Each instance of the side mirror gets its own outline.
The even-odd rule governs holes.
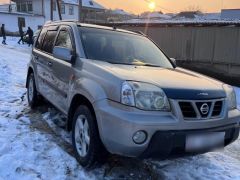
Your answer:
[[[73,51],[69,49],[64,47],[56,46],[53,48],[53,56],[56,58],[64,60],[71,63],[74,61],[74,57],[75,57],[72,52]]]
[[[177,67],[176,59],[174,58],[170,58],[170,60],[175,67]]]

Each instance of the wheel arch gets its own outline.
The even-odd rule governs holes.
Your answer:
[[[67,128],[68,131],[71,131],[72,127],[72,123],[74,114],[76,110],[78,107],[78,106],[82,105],[86,105],[90,110],[94,116],[96,120],[96,116],[94,108],[92,104],[89,99],[84,96],[85,95],[80,94],[76,94],[72,99],[68,113]],[[98,124],[96,121],[97,126],[98,128]]]

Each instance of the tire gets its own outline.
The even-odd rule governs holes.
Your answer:
[[[27,84],[27,97],[29,105],[32,109],[36,107],[39,103],[38,93],[37,92],[35,83],[34,74],[32,73],[28,75]]]
[[[87,168],[91,168],[95,163],[95,162],[104,160],[106,157],[107,153],[101,141],[99,136],[98,129],[95,116],[94,115],[87,106],[83,105],[80,105],[75,112],[73,119],[72,128],[72,142],[75,155],[75,156],[77,160],[83,167]]]

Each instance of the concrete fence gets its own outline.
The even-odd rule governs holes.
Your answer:
[[[165,51],[168,56],[176,59],[179,65],[184,67],[204,73],[215,77],[219,79],[227,82],[231,84],[240,85],[240,27],[234,26],[207,26],[203,27],[193,26],[174,26],[170,27],[158,26],[156,25],[147,27],[143,26],[135,26],[131,25],[127,26],[120,26],[120,28],[137,31],[142,31],[155,41],[159,46],[161,48]]]

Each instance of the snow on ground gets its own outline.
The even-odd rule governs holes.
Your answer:
[[[31,49],[24,45],[17,45],[17,38],[7,37],[7,46],[0,45],[0,145],[0,179],[83,179],[179,179],[236,179],[240,179],[240,140],[227,147],[224,151],[208,153],[207,154],[161,161],[145,160],[144,161],[128,158],[113,156],[108,159],[106,164],[97,166],[93,171],[85,171],[77,162],[73,156],[70,134],[63,128],[65,117],[58,111],[50,105],[45,103],[36,110],[30,110],[27,104],[26,96],[25,81],[27,69],[27,64],[29,60]],[[238,106],[240,109],[240,88],[235,88],[238,101]]]
[[[0,177],[4,179],[65,179],[69,177],[72,178],[85,179],[94,178],[90,173],[86,173],[78,164],[75,159],[60,148],[57,144],[53,142],[48,134],[42,131],[36,130],[31,125],[31,119],[27,116],[22,116],[23,111],[29,111],[26,100],[26,96],[25,81],[27,65],[30,57],[30,49],[25,45],[18,45],[15,38],[7,38],[8,46],[0,45],[0,123]]]

